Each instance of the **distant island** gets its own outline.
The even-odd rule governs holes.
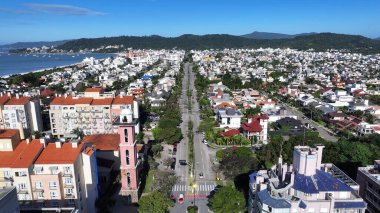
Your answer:
[[[219,34],[197,35],[187,34],[176,37],[164,37],[155,35],[149,36],[126,36],[93,38],[84,38],[67,41],[58,45],[53,48],[43,49],[44,52],[92,52],[107,53],[123,51],[128,48],[141,49],[170,49],[175,48],[187,50],[192,49],[197,49],[201,50],[206,49],[243,48],[289,48],[301,50],[309,50],[320,51],[337,50],[345,52],[353,52],[367,54],[375,54],[380,53],[380,40],[376,39],[372,39],[358,35],[352,35],[329,33],[306,33],[293,35],[261,32],[252,32],[254,33],[239,36],[224,34]],[[14,53],[37,52],[42,50],[38,48],[20,48],[18,49],[11,49],[10,52]]]

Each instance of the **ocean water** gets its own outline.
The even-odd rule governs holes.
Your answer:
[[[24,73],[56,67],[68,65],[77,63],[81,62],[84,58],[89,57],[93,57],[97,59],[101,59],[117,55],[113,54],[92,53],[84,54],[15,54],[1,53],[0,51],[0,76],[8,76],[13,74],[17,74]]]

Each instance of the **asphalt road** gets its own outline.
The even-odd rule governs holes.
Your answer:
[[[181,204],[177,202],[171,211],[172,213],[186,212],[186,207],[194,204],[198,206],[200,213],[208,213],[208,201],[207,197],[214,188],[216,184],[215,181],[215,175],[212,169],[211,156],[214,156],[213,151],[206,145],[202,143],[203,135],[197,132],[200,123],[199,106],[196,97],[196,92],[194,84],[195,74],[193,73],[191,64],[186,63],[184,67],[184,77],[182,83],[182,93],[179,101],[182,118],[181,128],[184,139],[177,145],[177,163],[175,171],[178,176],[179,176],[180,180],[175,186],[172,191],[172,194],[176,197],[178,197],[180,193],[185,195],[184,203]],[[193,123],[194,139],[193,141],[194,145],[194,158],[195,168],[193,174],[189,174],[189,166],[185,166],[179,165],[178,160],[186,160],[188,163],[188,140],[187,136],[188,130],[188,123],[191,119]],[[189,88],[192,92],[192,108],[190,112],[188,109],[188,101],[187,90],[189,81],[190,83]],[[194,179],[196,184],[196,189],[190,186],[190,179]],[[203,173],[204,174],[203,178],[200,178],[199,173]]]
[[[316,122],[311,119],[308,118],[304,119],[305,115],[301,112],[300,111],[289,106],[283,102],[281,102],[283,107],[294,115],[296,115],[298,118],[303,124],[308,123],[313,127],[317,128],[316,129],[319,133],[320,137],[328,141],[336,142],[339,139],[334,136],[328,131],[327,131],[325,127],[322,126]]]

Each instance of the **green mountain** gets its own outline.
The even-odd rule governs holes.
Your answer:
[[[308,33],[294,34],[295,35],[289,34],[273,33],[265,32],[261,32],[255,31],[249,34],[242,35],[242,37],[254,39],[290,39],[299,36],[310,35],[317,34],[313,32],[312,33]]]
[[[85,49],[89,50],[110,45],[123,45],[124,49],[130,47],[136,49],[164,49],[176,48],[185,49],[211,49],[234,48],[258,48],[262,47],[283,48],[291,48],[303,50],[313,49],[317,51],[324,51],[328,49],[343,49],[354,52],[360,52],[365,54],[380,53],[380,41],[378,41],[361,36],[329,33],[320,33],[317,34],[297,36],[293,38],[283,39],[252,39],[243,37],[224,34],[194,35],[188,34],[177,37],[145,36],[141,37],[135,36],[127,36],[94,38],[88,39],[84,38],[70,41],[58,46],[57,48],[76,51]],[[122,49],[104,49],[102,51],[114,52]]]
[[[62,40],[58,41],[47,41],[29,42],[16,42],[16,43],[0,45],[0,48],[14,49],[29,48],[47,46],[55,46],[63,44],[69,41],[70,40]]]

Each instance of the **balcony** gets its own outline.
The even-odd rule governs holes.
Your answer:
[[[64,188],[74,188],[74,185],[65,183],[64,186]]]
[[[44,192],[44,189],[42,188],[34,188],[33,191],[36,192]]]
[[[13,182],[13,180],[14,182],[13,177],[9,176],[7,177],[0,177],[0,182]]]
[[[65,194],[65,199],[75,199],[75,195],[71,194]]]
[[[72,177],[72,174],[68,172],[64,172],[66,173],[63,173],[63,177]]]
[[[25,188],[18,188],[17,191],[18,194],[28,194],[29,193],[27,189]]]

